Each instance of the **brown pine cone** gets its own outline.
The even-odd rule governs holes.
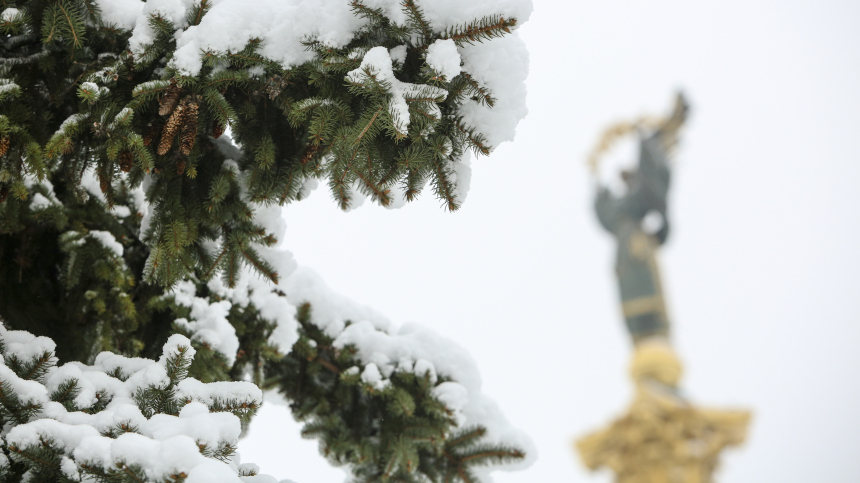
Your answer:
[[[225,131],[226,126],[218,121],[215,121],[213,125],[212,133],[212,137],[216,139],[218,139]]]
[[[130,172],[133,166],[133,156],[131,151],[125,150],[120,153],[119,158],[120,167],[122,171],[127,173]]]
[[[162,136],[157,151],[159,155],[163,155],[167,153],[172,146],[174,138],[177,132],[183,124],[187,102],[187,100],[183,99],[176,108],[166,124],[162,132]]]
[[[157,120],[153,120],[148,126],[147,131],[143,138],[143,142],[145,146],[150,146],[154,140],[155,140],[162,129],[163,125]]]
[[[0,156],[3,156],[7,152],[9,148],[11,143],[11,139],[7,136],[2,136],[4,137],[0,137]]]
[[[108,179],[104,174],[102,170],[98,170],[98,176],[102,193],[107,194],[109,189],[109,184]]]
[[[191,101],[186,105],[185,114],[185,121],[181,133],[180,150],[183,155],[189,155],[194,145],[198,128],[198,106],[195,101]]]
[[[178,175],[182,175],[185,171],[186,167],[186,163],[185,159],[180,158],[177,162],[176,166],[177,172]]]
[[[173,110],[177,103],[181,89],[177,84],[175,79],[170,79],[170,86],[167,92],[160,102],[159,107],[159,115],[164,116],[168,115]]]
[[[302,156],[301,160],[301,164],[305,164],[311,160],[316,155],[320,148],[320,145],[318,144],[309,143]]]

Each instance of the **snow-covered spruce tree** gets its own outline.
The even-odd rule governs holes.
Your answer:
[[[449,211],[460,207],[469,185],[469,152],[482,156],[511,137],[524,109],[525,48],[512,31],[529,17],[530,0],[456,2],[449,0],[220,0],[0,0],[0,316],[7,327],[54,339],[60,346],[28,355],[44,361],[37,372],[26,368],[36,363],[17,353],[0,373],[4,470],[12,482],[26,473],[37,481],[52,481],[61,473],[70,479],[181,481],[193,472],[181,464],[125,476],[99,466],[84,467],[60,432],[70,423],[93,426],[93,437],[142,442],[137,436],[121,436],[115,426],[151,439],[155,433],[143,419],[118,420],[132,403],[147,421],[230,410],[230,404],[181,396],[180,378],[201,386],[218,381],[250,381],[265,390],[280,391],[331,462],[348,467],[357,481],[480,481],[490,468],[523,460],[528,441],[511,428],[483,393],[472,360],[451,342],[415,325],[394,329],[385,320],[332,294],[277,244],[285,229],[279,206],[304,197],[323,180],[342,209],[349,209],[366,197],[386,207],[397,207],[419,195],[427,184]],[[148,367],[168,367],[178,345],[195,354],[177,375],[140,383],[121,392],[95,392],[98,401],[67,403],[56,384],[88,391],[85,374],[104,373],[121,383],[136,376],[104,365],[109,357],[136,358]],[[229,451],[212,450],[231,438],[202,440],[190,433],[180,433],[198,444],[200,455],[227,458]],[[134,391],[157,393],[154,404]],[[161,371],[133,364],[129,371]],[[239,479],[236,467],[226,481]]]

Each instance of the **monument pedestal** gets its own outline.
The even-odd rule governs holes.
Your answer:
[[[680,397],[675,390],[681,374],[681,364],[667,344],[656,345],[644,343],[638,346],[631,365],[631,371],[636,388],[634,399],[625,414],[611,423],[608,427],[583,437],[576,442],[576,448],[586,466],[592,470],[607,467],[615,473],[617,483],[712,483],[720,453],[727,447],[741,444],[746,436],[750,413],[743,410],[722,410],[699,408]]]

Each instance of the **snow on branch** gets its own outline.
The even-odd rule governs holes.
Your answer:
[[[78,481],[91,479],[117,481],[171,481],[225,483],[241,483],[240,471],[233,458],[241,430],[240,417],[249,417],[262,402],[262,393],[254,384],[240,382],[202,383],[186,376],[184,370],[195,354],[188,339],[179,335],[172,336],[165,345],[163,357],[158,361],[101,353],[92,366],[73,362],[56,367],[53,341],[24,332],[7,330],[0,323],[0,415],[6,423],[2,448],[12,459],[0,458],[0,469],[10,480],[34,478],[40,481]],[[237,407],[226,407],[228,401]]]

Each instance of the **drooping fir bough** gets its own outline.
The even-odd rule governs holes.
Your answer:
[[[527,53],[513,30],[528,18],[532,5],[527,1],[300,0],[0,0],[0,315],[6,327],[40,335],[3,335],[42,341],[43,353],[25,353],[42,361],[37,372],[26,369],[35,363],[6,346],[0,374],[0,417],[4,424],[2,465],[6,481],[94,478],[99,481],[192,481],[196,457],[160,466],[144,457],[134,464],[79,457],[63,435],[73,424],[89,425],[96,445],[164,446],[167,436],[150,428],[160,418],[208,417],[233,405],[182,397],[183,379],[201,387],[221,381],[250,381],[265,390],[280,390],[330,462],[348,466],[357,481],[476,481],[495,465],[524,459],[525,445],[482,392],[472,361],[449,341],[417,327],[393,329],[386,321],[330,293],[277,246],[284,229],[279,206],[301,199],[324,180],[340,208],[349,209],[367,197],[383,206],[397,207],[419,195],[428,184],[449,211],[459,208],[469,184],[469,152],[484,156],[512,135],[523,115]],[[198,454],[232,470],[223,481],[236,481],[243,470],[216,460],[231,461],[237,435],[206,439],[191,430],[169,435],[198,445]],[[179,339],[189,355],[178,372],[156,377],[149,372],[168,370]],[[139,358],[118,373],[104,364],[109,357]],[[260,401],[257,397],[240,414],[248,418]],[[236,395],[227,382],[217,390]],[[60,344],[47,350],[46,336]]]

